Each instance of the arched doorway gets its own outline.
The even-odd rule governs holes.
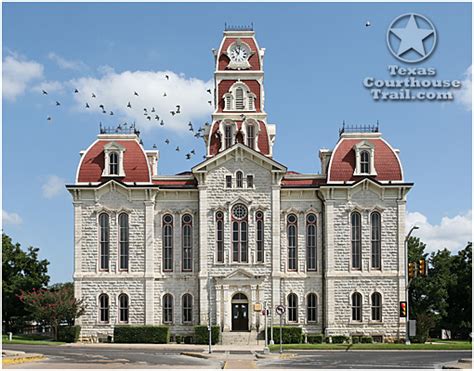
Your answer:
[[[248,324],[249,318],[249,314],[248,305],[249,307],[247,296],[241,293],[236,293],[232,298],[231,304],[232,306],[232,331],[248,331],[249,327]]]

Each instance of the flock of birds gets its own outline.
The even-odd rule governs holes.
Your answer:
[[[158,114],[154,106],[150,109],[145,107],[143,110],[143,114],[146,120],[150,121],[155,120],[159,126],[165,126],[165,122]],[[196,139],[203,138],[203,132],[205,132],[205,127],[209,126],[208,122],[205,123],[203,127],[195,129],[191,121],[188,124],[188,131],[192,133]],[[98,106],[103,114],[108,114],[110,116],[114,116],[114,111],[106,111],[104,104],[99,104]],[[174,109],[170,111],[172,117],[181,113],[181,105],[177,104]],[[190,160],[196,153],[195,149],[192,149],[185,154],[185,159]],[[85,108],[90,109],[92,104],[93,103],[85,102]],[[166,138],[163,142],[167,145],[171,144],[170,139]],[[129,100],[125,108],[132,109],[132,105]],[[97,99],[97,95],[92,91],[91,96],[92,99]],[[122,125],[119,124],[117,128],[117,132],[122,131]],[[180,146],[176,146],[175,151],[177,152],[181,152]],[[61,102],[56,100],[55,105],[57,106],[61,106]],[[212,96],[212,92],[210,88],[205,91]],[[133,96],[140,96],[138,92],[134,90]],[[42,92],[43,95],[48,95],[47,91],[43,89]],[[52,121],[52,116],[47,116],[47,121]],[[74,88],[74,94],[78,94],[79,90]],[[157,145],[153,143],[153,149],[157,149]],[[165,75],[165,79],[169,80],[169,75]],[[167,92],[163,92],[163,97],[167,96]],[[212,99],[207,102],[212,106]],[[128,123],[124,123],[124,127],[127,127]],[[140,143],[143,144],[143,143],[140,139]],[[206,156],[202,157],[206,159]]]

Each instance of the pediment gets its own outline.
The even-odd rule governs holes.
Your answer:
[[[254,279],[255,277],[253,274],[243,269],[238,269],[225,276],[224,279],[227,280],[245,280]]]

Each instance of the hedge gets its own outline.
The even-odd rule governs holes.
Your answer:
[[[170,338],[170,334],[168,326],[134,325],[135,326],[123,325],[116,325],[114,328],[114,343],[153,343],[162,344],[169,343]]]
[[[324,340],[324,335],[322,334],[308,334],[307,337],[307,343],[314,344],[322,344]]]
[[[361,343],[373,343],[373,338],[370,336],[362,336],[360,340]]]
[[[194,326],[194,338],[195,344],[209,344],[209,333],[208,326],[207,326],[197,325],[199,326]],[[216,325],[218,326],[212,326],[211,330],[212,344],[213,345],[218,343],[220,334],[220,326]]]
[[[357,344],[361,342],[361,340],[360,336],[353,336],[352,339],[352,344]]]
[[[345,336],[340,335],[338,336],[332,336],[332,343],[337,344],[343,344],[347,339],[347,337]]]
[[[77,325],[75,326],[62,326],[58,328],[58,341],[60,341],[69,343],[73,343],[78,341],[80,335],[81,327]]]
[[[297,344],[303,342],[303,335],[302,328],[295,326],[282,326],[282,343],[287,344]],[[280,326],[273,326],[273,339],[275,344],[280,344]],[[268,337],[270,340],[271,329],[267,329]]]

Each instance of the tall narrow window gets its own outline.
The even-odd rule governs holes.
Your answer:
[[[254,103],[255,98],[254,96],[249,94],[247,98],[248,106],[248,110],[251,111],[255,110],[255,101]]]
[[[105,323],[109,322],[109,298],[107,294],[101,294],[99,297],[99,310],[100,322],[104,322]]]
[[[129,266],[129,216],[125,213],[121,213],[119,216],[119,245],[120,249],[119,260],[119,266],[121,270],[128,270]]]
[[[297,218],[295,214],[289,214],[287,218],[287,224],[288,246],[288,270],[293,271],[297,271]]]
[[[371,215],[371,267],[374,269],[381,269],[381,215],[377,212],[373,212]]]
[[[99,230],[100,246],[100,270],[109,270],[109,260],[110,238],[110,234],[109,215],[105,213],[99,214],[99,226],[100,232]]]
[[[253,175],[247,175],[247,188],[253,188],[254,186],[254,179]]]
[[[248,125],[247,128],[247,146],[253,149],[254,149],[255,135],[255,126],[253,125]]]
[[[193,260],[192,255],[192,218],[190,214],[185,214],[182,218],[182,271],[192,271],[192,264]]]
[[[112,175],[118,175],[118,154],[115,152],[113,152],[109,154],[109,174]]]
[[[352,299],[351,297],[352,303],[352,320],[355,321],[362,321],[362,296],[361,294],[356,292],[352,294]]]
[[[307,321],[310,322],[317,322],[317,297],[315,293],[309,293],[307,297]]]
[[[239,188],[243,188],[243,173],[241,171],[237,171],[236,174],[236,187]]]
[[[316,245],[316,236],[317,226],[316,222],[317,220],[316,215],[311,213],[307,215],[306,220],[307,225],[306,226],[306,232],[307,266],[307,271],[317,271],[317,259],[316,252],[317,254]]]
[[[256,216],[256,248],[257,262],[262,263],[264,262],[264,215],[262,211],[257,211]]]
[[[232,188],[232,177],[231,175],[227,175],[226,178],[226,188]]]
[[[124,294],[120,294],[118,298],[119,304],[119,322],[123,322],[128,323],[129,319],[129,300],[128,295]]]
[[[357,212],[353,212],[351,215],[351,233],[352,255],[352,269],[361,269],[361,215]]]
[[[360,169],[362,174],[369,174],[370,172],[370,155],[368,151],[361,151],[360,154]]]
[[[225,109],[227,110],[231,110],[231,99],[232,99],[230,94],[228,93],[225,97]]]
[[[184,294],[182,298],[182,319],[183,323],[191,323],[192,321],[192,302],[193,300],[191,295],[189,294]]]
[[[163,323],[168,323],[168,324],[173,322],[173,298],[171,294],[165,294],[163,297]]]
[[[243,89],[239,87],[235,91],[236,96],[235,101],[235,106],[236,110],[243,110],[244,108],[244,94]]]
[[[219,211],[219,212],[216,213],[216,232],[217,254],[217,262],[222,263],[224,262],[224,218],[223,213]]]
[[[371,296],[371,319],[374,321],[381,321],[382,319],[382,298],[380,293],[376,292],[374,292]]]
[[[163,216],[162,238],[163,240],[163,271],[173,271],[173,218],[171,214],[167,214]]]
[[[298,320],[298,299],[296,294],[292,293],[288,295],[288,321],[291,322],[297,322]]]
[[[224,127],[225,147],[228,148],[232,146],[233,140],[232,135],[233,133],[232,126],[229,124]]]
[[[233,260],[235,262],[248,262],[248,225],[247,220],[248,212],[246,207],[242,204],[238,204],[233,207],[232,212],[232,230]]]

